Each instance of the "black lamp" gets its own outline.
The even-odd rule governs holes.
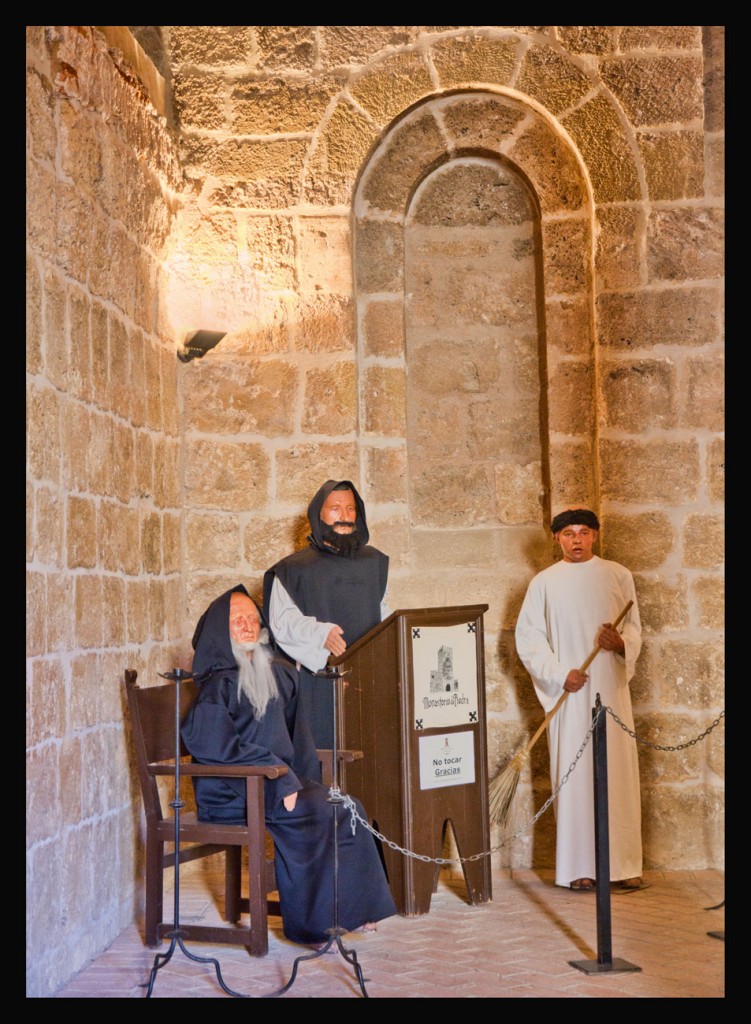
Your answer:
[[[197,330],[186,334],[183,349],[177,353],[179,359],[183,362],[188,362],[195,358],[201,358],[224,338],[227,332],[222,332],[206,330]]]

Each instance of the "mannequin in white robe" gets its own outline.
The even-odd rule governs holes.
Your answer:
[[[566,688],[570,693],[547,726],[552,789],[556,789],[574,760],[592,723],[592,712],[598,692],[603,705],[611,708],[629,729],[634,729],[629,685],[641,647],[641,628],[633,577],[623,565],[603,559],[591,552],[599,531],[591,528],[597,517],[587,510],[568,510],[553,520],[553,526],[565,525],[553,533],[565,553],[563,560],[538,573],[530,582],[515,629],[517,654],[532,678],[538,699],[547,715]],[[607,714],[608,809],[611,882],[626,882],[626,888],[639,887],[642,864],[640,785],[636,742]],[[592,739],[556,798],[556,885],[565,886],[595,878],[595,850]],[[635,602],[616,631],[602,627],[611,626],[629,600]],[[597,643],[602,647],[583,675],[579,670]],[[584,520],[584,525],[566,522],[572,517]]]

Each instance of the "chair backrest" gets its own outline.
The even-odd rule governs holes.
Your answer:
[[[147,761],[161,761],[175,758],[175,717],[178,713],[180,726],[198,697],[199,686],[193,679],[150,687],[140,687],[136,685],[135,672],[126,671],[126,682],[132,714],[135,711]],[[179,688],[179,712],[176,708],[175,686]],[[187,752],[181,740],[180,753],[184,756]],[[132,675],[132,685],[127,678]]]
[[[137,686],[137,673],[133,670],[125,670],[125,677],[136,759],[146,814],[161,819],[163,815],[156,780],[148,769],[149,763],[163,761],[174,762],[176,714],[180,725],[197,698],[199,687],[192,679],[150,687]],[[187,756],[187,752],[181,740],[180,749],[181,756]],[[179,698],[178,711],[175,697]],[[177,686],[180,693],[174,692]]]

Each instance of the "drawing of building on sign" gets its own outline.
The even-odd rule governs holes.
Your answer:
[[[442,646],[438,649],[437,658],[438,668],[430,672],[430,693],[451,692],[458,690],[458,681],[453,675],[453,647]]]

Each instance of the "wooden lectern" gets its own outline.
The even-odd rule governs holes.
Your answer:
[[[443,857],[445,831],[450,823],[460,858],[486,853],[475,860],[461,861],[469,902],[479,904],[491,900],[483,626],[486,604],[396,611],[330,663],[349,673],[340,681],[339,734],[341,747],[363,751],[364,758],[342,768],[342,791],[361,800],[374,828],[401,849],[432,859]],[[442,865],[412,857],[383,843],[383,854],[392,894],[400,915],[413,916],[428,913]]]

